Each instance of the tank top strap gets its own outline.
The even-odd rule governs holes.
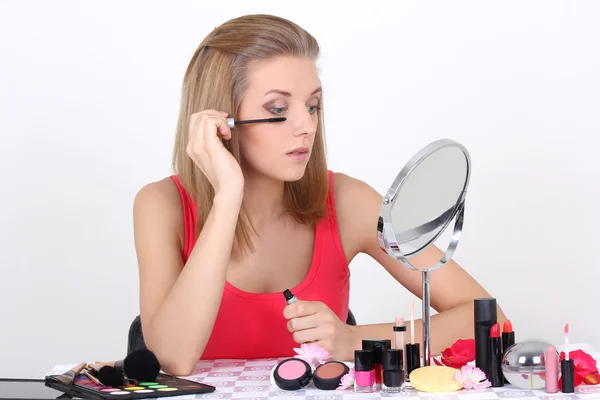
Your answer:
[[[186,263],[194,247],[196,238],[197,209],[189,193],[185,188],[176,175],[172,175],[171,178],[177,186],[181,199],[183,216],[184,226],[183,262]]]

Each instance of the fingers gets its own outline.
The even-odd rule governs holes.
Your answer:
[[[318,314],[313,314],[308,316],[298,317],[292,318],[288,320],[287,324],[287,328],[291,333],[298,331],[305,330],[317,327],[320,325],[320,319]]]
[[[294,341],[299,344],[306,343],[314,342],[318,342],[319,340],[324,338],[323,334],[320,332],[320,328],[316,327],[318,328],[313,328],[305,330],[297,331],[292,334]]]
[[[310,315],[315,314],[321,310],[323,306],[321,302],[299,301],[288,305],[284,308],[283,313],[284,317],[289,320],[289,319],[301,317]]]
[[[205,110],[193,114],[190,118],[189,140],[191,141],[197,138],[200,140],[209,139],[205,136],[216,130],[219,135],[225,139],[231,139],[231,131],[227,123],[226,117],[230,114],[216,110]],[[204,129],[199,129],[201,127]]]

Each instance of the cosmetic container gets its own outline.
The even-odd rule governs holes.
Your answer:
[[[382,362],[383,374],[383,378],[382,391],[385,393],[397,393],[402,391],[404,387],[404,371],[402,367],[402,351],[399,349],[385,349],[383,352]]]
[[[409,343],[405,345],[406,349],[406,353],[405,378],[406,382],[409,382],[410,380],[409,376],[412,371],[421,367],[420,347],[419,343]]]
[[[381,390],[383,377],[382,370],[382,355],[383,351],[387,349],[391,349],[391,340],[387,339],[363,339],[362,344],[362,350],[371,350],[373,353],[373,366],[375,373],[375,390]]]
[[[545,388],[545,381],[546,367],[545,363],[546,357],[546,351],[552,344],[546,341],[539,339],[526,340],[528,341],[518,342],[506,350],[502,360],[502,373],[509,383],[520,389],[533,390],[540,390]]]
[[[474,300],[474,331],[476,358],[476,366],[484,372],[486,376],[490,376],[490,356],[491,352],[490,343],[490,329],[497,321],[497,308],[496,299],[492,298],[479,298]]]
[[[564,358],[561,362],[561,371],[562,385],[561,389],[562,393],[574,393],[574,359],[565,360]]]
[[[374,391],[375,385],[375,371],[373,367],[373,352],[370,350],[355,350],[355,378],[354,391],[357,393],[369,393]]]
[[[559,374],[558,370],[559,366],[559,362],[558,353],[555,346],[548,346],[545,353],[545,393],[558,393],[558,384]]]

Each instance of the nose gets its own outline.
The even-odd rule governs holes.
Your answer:
[[[310,113],[306,107],[299,109],[292,118],[293,130],[294,136],[306,135],[310,136],[316,134],[317,126],[317,120],[318,116]]]

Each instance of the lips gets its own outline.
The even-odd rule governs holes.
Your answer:
[[[309,149],[308,147],[301,147],[294,149],[286,154],[290,155],[300,155],[308,153]]]

